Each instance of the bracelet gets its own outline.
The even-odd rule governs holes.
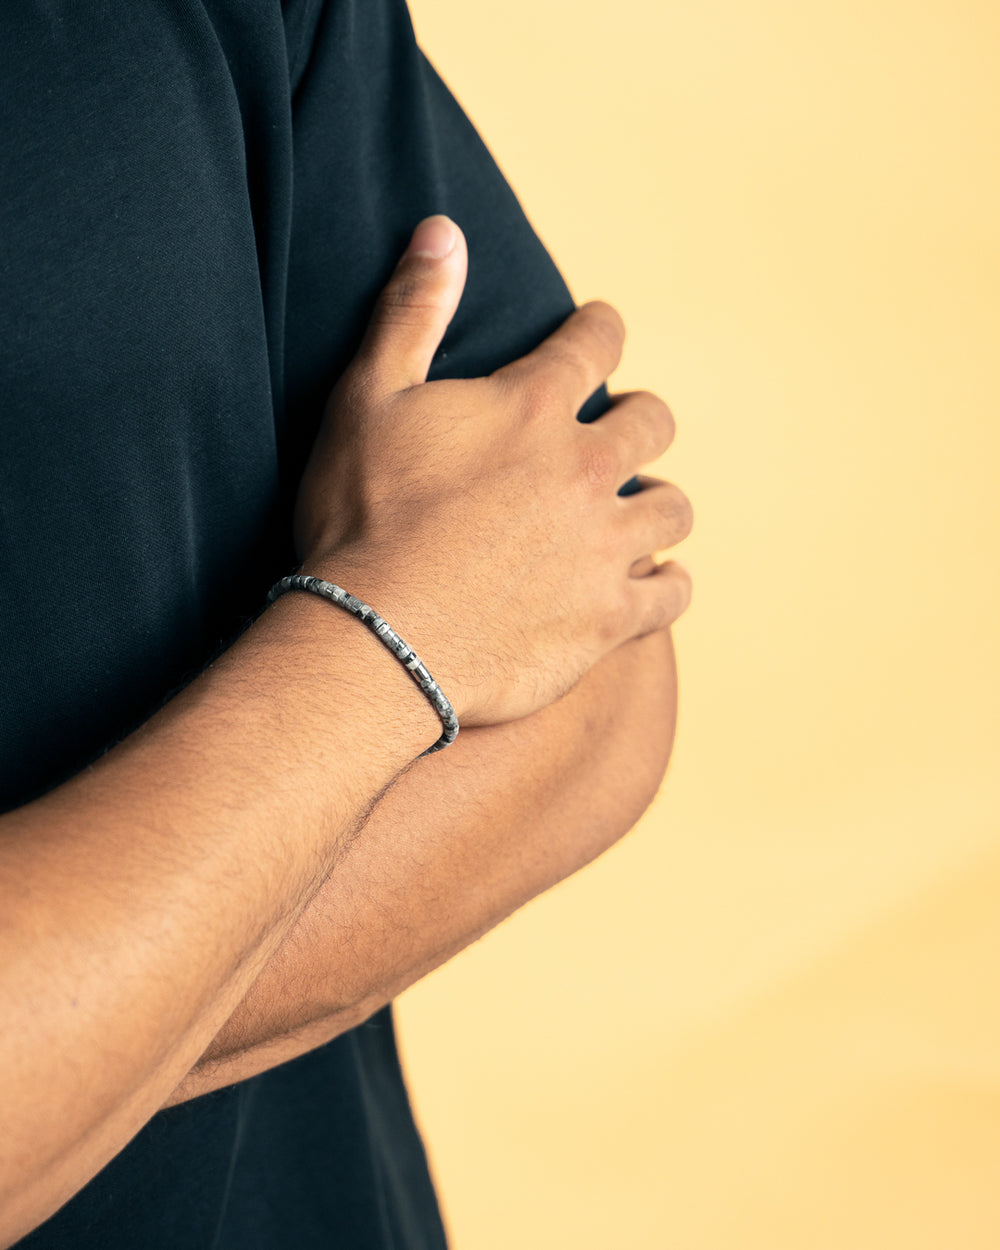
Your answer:
[[[371,607],[333,583],[309,575],[293,574],[283,578],[274,585],[267,596],[268,605],[289,590],[304,590],[322,597],[353,614],[368,627],[407,670],[430,702],[442,721],[443,731],[436,743],[421,754],[426,755],[439,751],[453,742],[459,733],[458,719],[451,704],[414,651]]]

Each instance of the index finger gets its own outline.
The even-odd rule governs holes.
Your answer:
[[[560,327],[529,353],[491,375],[501,381],[543,379],[564,392],[576,411],[616,368],[621,358],[625,335],[624,323],[616,310],[604,301],[590,301],[570,314]]]

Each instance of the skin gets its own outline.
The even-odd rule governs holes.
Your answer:
[[[246,1078],[298,1056],[352,1028],[539,893],[567,877],[608,848],[631,828],[655,794],[670,757],[675,724],[676,674],[669,630],[624,645],[594,667],[562,700],[514,724],[463,731],[452,748],[419,762],[382,798],[367,824],[204,1055],[167,1101],[171,1105]]]
[[[361,352],[335,390],[299,495],[295,533],[304,565],[373,603],[418,650],[451,699],[467,736],[458,755],[419,758],[440,732],[435,713],[404,672],[355,620],[310,595],[286,595],[196,681],[92,768],[38,800],[0,818],[0,996],[6,1007],[0,1050],[5,1092],[0,1152],[0,1244],[8,1245],[46,1218],[105,1164],[163,1104],[214,1061],[246,1063],[261,1046],[282,1062],[274,1037],[343,1028],[618,836],[604,822],[558,816],[573,797],[560,788],[560,764],[584,769],[589,738],[572,727],[617,689],[618,664],[643,664],[689,601],[690,579],[675,563],[645,568],[636,562],[681,540],[690,526],[690,507],[676,487],[653,481],[628,501],[615,488],[670,443],[673,422],[663,402],[645,393],[623,396],[593,428],[574,421],[575,411],[618,362],[623,331],[617,313],[601,303],[585,306],[535,352],[487,379],[426,384],[426,370],[460,296],[467,262],[461,233],[443,219],[430,219],[419,232],[382,298]],[[478,794],[461,804],[443,835],[412,817],[415,804]],[[556,846],[543,850],[527,835],[527,814],[540,799]],[[434,917],[453,876],[465,901],[446,923]],[[341,950],[340,972],[319,977],[316,967],[333,950]],[[491,734],[507,765],[489,780]],[[552,730],[552,753],[532,764],[532,748]],[[630,737],[610,734],[624,767]],[[663,761],[651,760],[644,788],[651,792]],[[342,950],[353,935],[360,943],[357,960]],[[667,741],[672,733],[672,686],[667,694]],[[470,485],[462,494],[440,488],[458,479]],[[534,768],[526,785],[510,774]],[[649,795],[635,794],[633,819]],[[485,790],[463,784],[466,770]],[[497,808],[514,804],[506,825]]]

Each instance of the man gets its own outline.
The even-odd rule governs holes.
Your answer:
[[[444,1236],[397,1067],[387,1004],[398,991],[621,836],[653,795],[670,753],[674,690],[668,627],[688,602],[684,571],[643,561],[687,533],[691,511],[677,488],[647,479],[627,498],[617,488],[669,444],[673,424],[663,403],[644,392],[610,401],[602,388],[621,351],[621,321],[600,303],[572,312],[572,301],[475,134],[417,49],[402,5],[132,0],[84,14],[76,4],[22,0],[4,11],[2,134],[3,358],[4,798],[0,824],[4,1105],[0,1168],[0,1243],[33,1246],[441,1246]],[[299,591],[282,596],[247,629],[272,583],[297,564],[372,604],[421,655],[464,726],[454,746],[422,759],[442,731],[436,712],[393,657],[350,614]],[[400,264],[387,274],[414,222],[424,217]]]

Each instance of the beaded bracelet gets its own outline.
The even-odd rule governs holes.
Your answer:
[[[442,721],[443,731],[436,743],[421,754],[426,755],[440,750],[452,743],[458,735],[459,723],[453,707],[416,653],[404,641],[371,607],[333,583],[309,575],[293,574],[283,578],[272,587],[267,598],[268,605],[289,590],[304,590],[322,597],[353,614],[368,627],[407,670],[430,702]]]

